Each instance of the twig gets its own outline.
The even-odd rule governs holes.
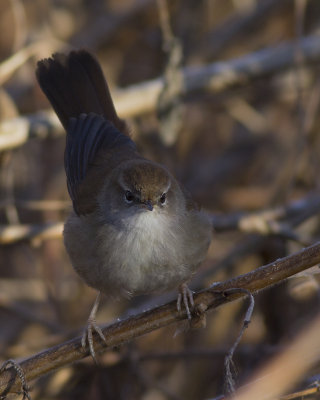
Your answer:
[[[32,57],[35,56],[44,51],[44,49],[48,48],[48,41],[37,41],[39,42],[34,42],[29,45],[24,47],[8,58],[0,63],[0,84],[2,84],[10,78],[15,71],[19,68],[27,61]],[[52,47],[54,48],[59,43],[52,40]]]
[[[23,2],[20,0],[10,0],[12,12],[14,17],[15,33],[13,46],[13,50],[16,51],[25,43],[27,36],[27,32],[28,32],[26,24],[26,14]]]
[[[244,386],[236,392],[235,397],[228,397],[228,400],[235,398],[238,400],[254,400],[259,399],[272,400],[277,399],[297,383],[301,378],[312,366],[318,362],[320,354],[319,340],[320,320],[320,315],[317,315],[314,319],[282,353],[274,357],[255,374],[250,383]]]
[[[23,200],[15,199],[13,203],[9,200],[0,201],[0,209],[7,207],[12,205],[18,208],[31,210],[42,211],[58,211],[70,209],[71,205],[70,201],[64,200]]]
[[[319,383],[315,383],[313,386],[306,389],[289,394],[290,395],[281,396],[279,400],[292,400],[297,399],[297,400],[301,399],[305,399],[306,396],[315,395],[315,394],[320,392],[320,387]]]
[[[49,137],[56,136],[63,134],[63,130],[57,116],[52,112],[41,112],[28,116],[16,117],[16,118],[3,121],[0,124],[0,151],[7,150],[21,146],[31,138],[39,138],[44,139]]]
[[[157,4],[160,22],[161,29],[163,37],[163,49],[166,51],[170,50],[170,46],[172,41],[175,39],[171,28],[167,0],[157,0]]]
[[[218,93],[237,85],[243,85],[252,80],[283,71],[288,68],[292,68],[295,61],[295,42],[286,42],[276,47],[268,48],[225,62],[218,62],[198,67],[187,67],[183,69],[184,79],[185,84],[184,91],[185,96],[195,92],[204,91]],[[163,87],[164,81],[162,77],[154,80],[131,86],[114,94],[115,103],[118,113],[124,117],[132,117],[146,112],[150,112],[155,109],[158,96]],[[300,43],[304,58],[305,63],[314,63],[320,60],[320,46],[319,35],[305,37]]]
[[[233,394],[235,391],[235,384],[233,374],[230,368],[234,366],[233,357],[234,353],[243,335],[245,330],[249,325],[253,311],[254,307],[254,297],[248,290],[242,289],[233,288],[228,290],[223,294],[228,295],[236,293],[241,293],[245,294],[249,297],[250,301],[241,329],[234,343],[226,355],[224,363],[225,367],[225,378],[226,392],[229,394]]]
[[[50,238],[58,238],[62,236],[63,225],[62,221],[57,223],[48,223],[40,225],[14,225],[0,226],[0,244],[4,245],[10,244],[22,240],[30,239],[37,240],[42,240]]]
[[[8,360],[1,366],[0,370],[0,374],[9,368],[12,370],[10,371],[15,371],[16,376],[19,381],[20,379],[23,398],[23,400],[28,399],[26,400],[31,400],[29,393],[30,388],[27,385],[25,377],[25,374],[22,368],[18,363],[13,360]],[[7,393],[3,393],[4,397],[1,394],[1,399],[5,398],[6,394]]]
[[[160,20],[160,24],[163,38],[163,49],[167,54],[167,60],[164,72],[163,81],[163,87],[160,92],[157,102],[157,114],[160,124],[159,134],[165,144],[172,145],[175,143],[182,126],[184,110],[182,103],[182,96],[184,84],[183,79],[182,67],[183,51],[181,41],[174,36],[170,25],[170,21],[167,0],[157,0]]]
[[[320,194],[312,194],[301,199],[292,201],[292,202],[286,205],[251,213],[239,213],[224,215],[215,215],[211,216],[212,221],[215,231],[222,232],[232,230],[238,230],[249,233],[271,234],[275,234],[279,233],[278,227],[273,223],[276,221],[286,221],[286,223],[292,226],[296,226],[303,221],[316,214],[320,211]]]
[[[212,309],[243,296],[243,293],[235,293],[226,297],[223,293],[229,289],[241,288],[254,293],[262,289],[272,286],[277,283],[320,262],[320,242],[294,254],[257,269],[248,273],[216,285],[212,288],[199,292],[194,296],[195,306],[195,312]],[[176,306],[176,300],[167,304],[102,328],[107,343],[107,347],[97,339],[95,343],[95,349],[97,353],[123,344],[152,331],[187,318],[186,312],[178,313]],[[27,383],[49,372],[80,360],[89,355],[89,351],[83,352],[81,345],[81,337],[76,338],[61,344],[37,354],[19,363],[24,370]],[[0,395],[5,392],[17,390],[19,383],[17,379],[13,378],[9,370],[0,375]]]
[[[306,0],[295,0],[295,25],[296,35],[294,61],[294,83],[296,115],[296,128],[293,132],[288,153],[284,158],[282,167],[273,183],[273,195],[271,201],[274,203],[281,201],[286,197],[288,192],[292,189],[297,171],[297,167],[300,163],[301,157],[306,147],[306,132],[303,130],[305,126],[305,105],[303,101],[303,82],[302,75],[305,64],[304,53],[301,44],[303,37],[303,29],[305,17]]]
[[[185,83],[184,94],[189,95],[195,92],[208,91],[218,93],[236,85],[243,85],[254,79],[261,78],[281,71],[290,68],[294,65],[294,42],[287,42],[275,48],[269,48],[226,62],[218,62],[199,67],[187,67],[183,69],[183,79]],[[62,133],[62,128],[56,117],[55,118],[52,112],[32,115],[0,122],[0,151],[22,145],[30,137],[46,137],[55,132]],[[156,110],[158,96],[164,85],[164,77],[130,86],[125,89],[116,91],[114,95],[115,105],[119,114],[123,117],[132,117]],[[318,35],[303,38],[300,44],[306,65],[320,61],[320,41]],[[1,76],[1,65],[0,67],[0,78]]]
[[[293,227],[297,226],[307,219],[316,214],[320,211],[320,194],[314,194],[292,202],[287,205],[248,214],[240,213],[225,215],[212,215],[210,216],[215,232],[223,232],[233,230],[238,230],[247,233],[258,233],[261,235],[281,235],[294,240],[298,240],[292,230]],[[55,223],[34,224],[4,225],[0,225],[0,244],[10,244],[18,241],[32,239],[42,240],[61,237],[63,226],[63,222]],[[42,210],[50,210],[67,208],[70,202],[64,201],[16,201],[15,206],[24,208]],[[1,202],[0,209],[9,205],[5,202]]]

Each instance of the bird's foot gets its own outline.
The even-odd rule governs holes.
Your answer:
[[[96,332],[104,343],[107,344],[106,339],[101,329],[98,325],[95,318],[100,301],[100,297],[101,295],[99,291],[93,307],[91,311],[90,315],[88,319],[87,326],[83,334],[81,342],[82,347],[84,351],[86,351],[86,347],[88,343],[89,349],[89,351],[94,361],[98,364],[94,347],[93,333]]]
[[[94,318],[89,317],[87,324],[87,326],[83,334],[81,342],[82,347],[84,351],[86,351],[87,343],[88,345],[90,354],[97,365],[98,363],[94,347],[93,333],[96,332],[104,343],[107,344],[106,339],[101,329]]]
[[[186,283],[184,283],[179,286],[179,292],[177,300],[177,309],[180,314],[182,307],[182,302],[184,306],[187,314],[188,320],[191,320],[191,315],[190,308],[193,308],[194,306],[193,293],[189,288]]]

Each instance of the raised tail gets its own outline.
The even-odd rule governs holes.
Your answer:
[[[67,55],[59,53],[55,53],[52,57],[39,61],[37,65],[36,76],[40,86],[50,102],[66,131],[71,117],[77,118],[81,114],[85,114],[94,113],[104,117],[108,120],[121,132],[128,135],[128,130],[124,121],[118,117],[111,97],[109,89],[101,68],[97,61],[90,53],[85,50],[71,52]]]

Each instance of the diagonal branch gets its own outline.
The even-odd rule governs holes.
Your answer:
[[[281,259],[243,275],[215,285],[210,288],[197,293],[194,297],[195,303],[194,320],[201,319],[205,311],[214,308],[243,296],[243,294],[238,292],[225,296],[224,291],[233,288],[242,288],[253,293],[278,283],[295,274],[320,263],[320,241],[294,254]],[[103,327],[103,332],[106,338],[107,346],[96,340],[95,345],[97,352],[121,345],[154,330],[187,318],[186,312],[179,314],[176,309],[176,302],[169,303],[116,323]],[[43,351],[21,362],[21,366],[25,374],[25,378],[28,382],[58,368],[68,365],[74,361],[78,361],[87,356],[89,352],[83,352],[81,348],[81,338],[79,337]],[[0,396],[6,393],[19,390],[20,383],[14,369],[9,369],[0,374]]]

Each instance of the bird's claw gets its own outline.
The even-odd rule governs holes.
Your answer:
[[[86,350],[87,343],[88,345],[90,354],[95,362],[98,364],[94,347],[93,333],[96,332],[104,343],[107,344],[106,339],[101,329],[97,323],[95,319],[89,318],[86,329],[85,330],[82,337],[81,342],[82,347],[85,352]]]
[[[182,302],[184,306],[187,314],[188,320],[191,320],[191,316],[190,307],[193,308],[194,306],[193,293],[185,283],[181,284],[179,288],[179,292],[177,300],[177,309],[180,314],[182,307]]]
[[[86,351],[86,347],[87,343],[88,343],[90,355],[91,355],[96,364],[98,364],[98,363],[95,352],[94,347],[93,333],[96,332],[104,343],[107,344],[106,339],[101,329],[98,325],[95,318],[100,301],[101,294],[99,292],[96,298],[95,302],[88,319],[87,326],[83,334],[81,341],[81,343],[83,351]]]

